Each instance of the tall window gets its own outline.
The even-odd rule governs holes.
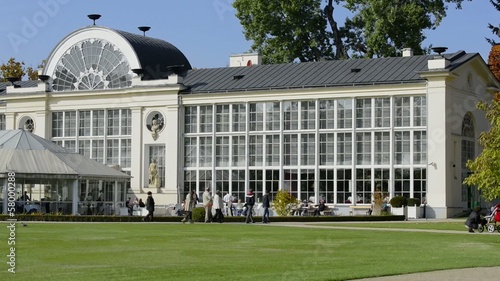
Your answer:
[[[230,113],[229,108],[230,108],[229,104],[224,104],[226,105],[217,105],[216,108],[216,132],[229,132],[230,122]]]
[[[200,152],[199,150],[200,158],[200,167],[212,167],[212,137],[200,137]]]
[[[278,135],[267,135],[266,138],[266,165],[271,166],[278,166],[280,163],[280,136]]]
[[[371,119],[372,121],[371,112],[371,104],[372,100],[371,98],[368,98],[364,99],[356,99],[356,127],[359,128],[367,128],[371,127]]]
[[[294,166],[298,165],[298,156],[299,152],[298,148],[299,144],[298,138],[298,134],[286,134],[282,137],[284,137],[284,150],[283,154],[284,158],[284,165],[289,166]]]
[[[315,129],[316,127],[315,123],[316,121],[316,108],[315,101],[302,101],[301,104],[301,128],[302,130],[306,130]]]
[[[352,189],[352,170],[350,169],[338,169],[337,172],[337,203],[352,203],[349,199]]]
[[[203,133],[208,132],[212,132],[213,118],[213,109],[212,105],[207,105],[209,106],[200,106],[200,132]]]
[[[232,124],[232,130],[235,132],[242,132],[246,131],[246,105],[244,104],[233,104],[232,107],[232,119],[233,117]]]
[[[249,121],[250,131],[262,131],[263,129],[263,117],[264,103],[250,103],[249,106]]]
[[[283,102],[283,109],[284,119],[283,117],[284,125],[284,130],[298,130],[299,114],[299,103],[295,101],[285,101],[287,102]]]
[[[390,117],[391,109],[390,98],[375,98],[375,127],[390,127],[390,121],[391,115]]]
[[[337,164],[340,165],[348,165],[352,164],[352,134],[350,133],[337,133]]]
[[[232,166],[235,167],[245,167],[247,163],[246,162],[245,152],[246,144],[246,140],[245,136],[232,136]]]
[[[374,154],[375,160],[374,158],[375,165],[389,164],[390,162],[390,132],[375,132],[375,143],[374,150],[375,148]]]
[[[413,163],[416,164],[425,164],[427,161],[426,153],[427,149],[427,144],[426,131],[414,131],[413,148]]]
[[[426,126],[427,124],[427,110],[426,97],[424,96],[417,96],[419,97],[414,97],[413,108],[414,122],[413,126]]]
[[[413,197],[416,198],[423,200],[426,198],[426,178],[427,180],[426,173],[426,169],[422,168],[415,168],[414,171],[414,186]]]
[[[280,130],[280,103],[278,102],[270,102],[266,103],[266,130],[269,131],[276,131]]]
[[[333,100],[321,100],[319,103],[319,115],[320,129],[333,129],[335,125],[335,101]]]
[[[64,136],[67,137],[74,137],[76,136],[77,122],[76,111],[68,111],[64,112]]]
[[[64,127],[63,128],[64,120],[64,112],[53,112],[52,115],[52,136],[55,137],[63,137]]]
[[[410,137],[410,132],[408,131],[404,131],[402,132],[395,132],[394,135],[394,152],[395,164],[410,164],[410,155],[411,157],[410,150],[411,146]]]
[[[352,99],[341,99],[337,100],[337,128],[352,128],[353,116]]]
[[[410,169],[408,168],[396,168],[394,174],[394,195],[397,196],[403,196],[407,198],[411,198],[410,189]]]
[[[471,114],[467,113],[464,117],[462,122],[462,126],[461,155],[461,160],[462,182],[469,175],[470,171],[466,166],[468,160],[474,159],[475,155],[475,130],[474,125]],[[466,201],[471,199],[471,194],[467,194],[469,189],[467,185],[462,185],[462,201]]]
[[[249,137],[249,166],[262,166],[263,164],[263,136],[261,135],[252,135],[250,136]]]
[[[312,202],[316,202],[315,197],[315,173],[313,169],[304,169],[300,170],[300,199],[303,200],[307,200]]]
[[[315,134],[302,134],[301,137],[301,165],[315,165],[315,154],[316,156],[315,147],[316,145]]]
[[[367,165],[371,164],[371,132],[366,132],[362,133],[357,133],[356,136],[356,146],[357,150],[356,154],[357,158],[357,164],[360,165]]]
[[[334,198],[334,170],[332,169],[321,169],[319,172],[319,199],[323,199],[328,203],[335,203]]]
[[[0,114],[0,130],[6,130],[6,118],[4,114]]]
[[[334,142],[335,138],[334,133],[322,133],[321,135],[320,133],[319,148],[319,164],[322,165],[334,165],[335,146]]]
[[[186,137],[184,142],[184,147],[185,155],[184,159],[186,168],[187,167],[195,167],[196,165],[196,160],[198,156],[197,151],[197,138],[195,137]]]
[[[411,110],[410,97],[395,97],[394,100],[394,126],[397,127],[406,127],[410,126]]]
[[[219,167],[228,167],[229,165],[229,151],[230,153],[229,144],[229,136],[219,136],[221,137],[216,137],[216,149],[215,153],[216,161],[216,166]]]
[[[185,108],[185,133],[197,133],[197,107],[195,106],[189,106]]]

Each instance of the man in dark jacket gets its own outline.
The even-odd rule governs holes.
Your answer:
[[[250,189],[249,190],[246,197],[246,204],[247,208],[246,213],[246,223],[253,223],[253,214],[252,214],[254,203],[255,205],[255,200],[254,196],[253,191],[254,190]]]
[[[264,209],[262,218],[262,222],[264,223],[268,223],[270,222],[269,217],[270,200],[269,196],[269,193],[266,189],[264,196],[263,194],[262,203],[263,201],[262,206]]]
[[[152,196],[152,192],[150,191],[147,193],[148,195],[146,202],[146,208],[148,212],[148,213],[143,220],[144,221],[152,221],[153,219],[153,215],[155,207],[155,203],[153,198]]]
[[[465,223],[465,226],[469,228],[469,232],[474,233],[474,229],[478,229],[479,224],[482,222],[480,214],[481,208],[482,207],[475,207],[467,219]]]

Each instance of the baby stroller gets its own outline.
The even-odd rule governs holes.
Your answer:
[[[500,204],[497,204],[493,209],[490,215],[484,217],[483,222],[478,228],[478,232],[483,232],[485,228],[486,228],[489,233],[493,233],[496,229],[499,233],[500,231],[500,224],[498,226],[497,223],[498,222],[500,223]]]

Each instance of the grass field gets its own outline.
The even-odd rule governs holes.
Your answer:
[[[7,241],[9,234],[4,223],[0,232],[5,241],[0,244],[0,254],[3,258],[0,280],[182,280],[342,280],[444,269],[500,265],[500,233],[468,234],[462,223],[440,224],[447,232],[410,232],[406,229],[434,229],[439,223],[417,223],[385,223],[321,224],[321,226],[337,226],[333,229],[290,227],[274,224],[210,224],[144,223],[29,223],[26,228],[17,223],[16,236],[16,274],[9,273],[7,264],[9,251]],[[365,230],[339,229],[338,225],[353,226],[365,226]],[[384,231],[370,227],[396,229],[398,225],[407,231]]]

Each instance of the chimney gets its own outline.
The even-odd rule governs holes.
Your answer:
[[[413,52],[412,48],[404,48],[402,51],[402,56],[405,57],[411,57],[413,56]]]
[[[246,53],[242,54],[238,54],[230,55],[230,62],[229,66],[232,67],[249,66],[256,65],[260,65],[262,59],[260,55],[256,53]]]
[[[442,54],[443,53],[447,50],[447,47],[433,47],[432,50],[438,54],[434,55],[433,59],[429,59],[428,62],[428,69],[431,70],[438,70],[445,69],[449,66],[450,62],[449,60],[445,58]]]

